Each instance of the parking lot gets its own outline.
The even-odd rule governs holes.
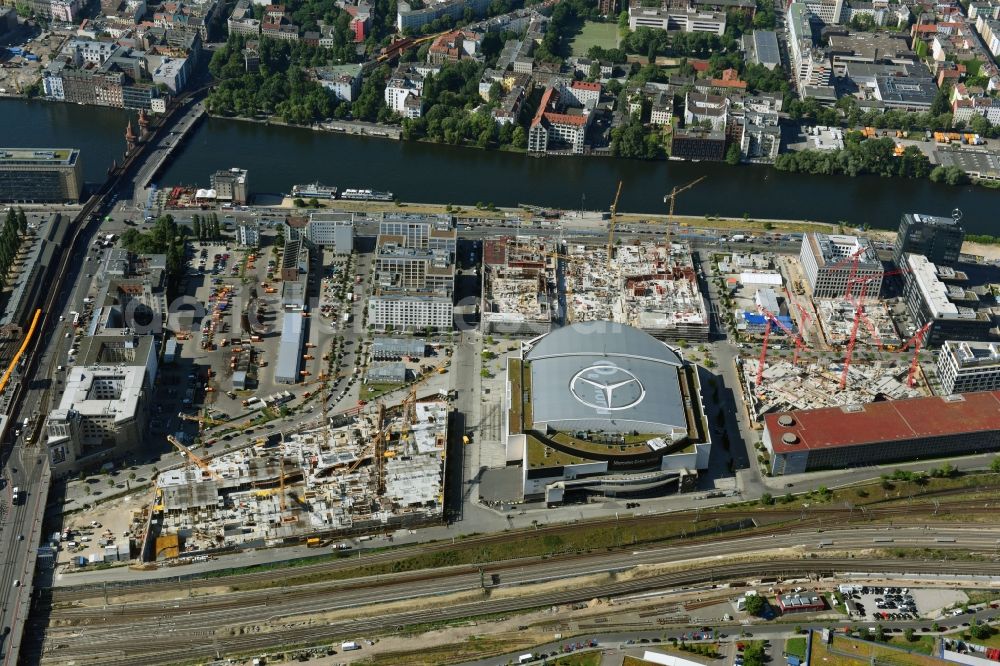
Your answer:
[[[958,591],[920,588],[869,586],[855,586],[854,592],[844,595],[850,609],[852,603],[857,617],[867,619],[888,621],[895,620],[914,620],[938,615],[942,609],[955,603],[961,603],[966,595]]]

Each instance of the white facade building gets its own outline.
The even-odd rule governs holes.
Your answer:
[[[960,342],[948,340],[944,343],[939,352],[937,362],[938,375],[944,395],[982,391],[1000,391],[1000,344],[984,342]]]
[[[668,31],[678,31],[691,33],[698,32],[705,32],[721,36],[725,33],[726,23],[726,14],[721,12],[702,11],[689,7],[652,8],[637,6],[629,6],[629,28],[633,31],[640,27],[646,27]]]
[[[424,295],[382,295],[369,298],[367,323],[379,332],[390,331],[413,331],[430,327],[439,330],[452,330],[454,318],[454,307],[450,296]]]
[[[355,222],[353,213],[322,213],[318,212],[311,215],[305,231],[306,238],[314,245],[328,247],[332,247],[337,254],[350,254],[353,250],[354,227]]]
[[[866,298],[876,298],[880,292],[884,270],[872,240],[855,236],[812,233],[807,233],[803,235],[800,255],[801,264],[814,298],[843,298],[847,291],[849,281],[868,278],[866,282]],[[855,296],[860,296],[861,286],[859,281],[852,286],[851,293]]]

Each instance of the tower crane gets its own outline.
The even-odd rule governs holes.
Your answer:
[[[907,383],[910,388],[915,387],[915,378],[918,365],[919,353],[926,335],[933,323],[933,320],[922,326],[914,335],[901,346],[901,350],[905,351],[912,343],[914,346],[914,352],[908,373]]]
[[[665,195],[663,199],[664,203],[669,203],[668,223],[675,223],[674,214],[676,201],[679,194],[692,188],[707,178],[707,176],[703,176],[680,187],[677,186],[673,187],[670,194]]]
[[[189,461],[193,461],[200,469],[214,479],[218,480],[222,478],[205,460],[198,456],[189,448],[172,435],[168,435],[167,440],[179,450],[182,454],[186,456]]]
[[[609,229],[607,245],[607,265],[610,270],[612,264],[612,258],[614,234],[617,218],[617,209],[622,187],[623,181],[619,180],[617,189],[614,200],[611,206],[610,211]]]
[[[794,333],[786,326],[772,313],[761,306],[760,311],[766,320],[763,343],[761,352],[758,362],[758,368],[755,385],[759,387],[762,381],[762,377],[766,362],[766,358],[770,333],[772,329],[772,324],[777,325],[790,339],[794,341],[795,347],[793,359],[793,364],[797,366],[800,350],[806,346],[800,334]]]
[[[905,268],[890,271],[871,276],[849,279],[847,285],[847,292],[851,293],[854,284],[861,284],[861,291],[859,296],[856,300],[854,318],[846,352],[839,387],[842,391],[846,386],[847,378],[857,339],[860,321],[864,318],[881,350],[882,345],[870,322],[864,313],[864,303],[867,293],[868,286],[871,281],[889,276],[906,273],[910,270]]]

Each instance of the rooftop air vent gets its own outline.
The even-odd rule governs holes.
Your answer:
[[[794,425],[795,421],[791,415],[785,414],[778,417],[777,421],[780,426],[786,427],[790,427]]]
[[[861,405],[847,405],[843,407],[843,411],[850,413],[858,413],[864,411],[864,407]]]
[[[798,438],[796,434],[789,432],[782,435],[781,439],[784,444],[790,445],[798,443]]]

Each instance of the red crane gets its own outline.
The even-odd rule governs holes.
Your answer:
[[[886,272],[876,275],[859,278],[854,278],[848,281],[848,293],[854,283],[861,284],[861,292],[855,303],[855,313],[851,333],[846,352],[839,388],[843,390],[846,386],[848,373],[857,339],[857,334],[861,319],[864,318],[869,329],[881,350],[882,344],[873,326],[864,313],[864,303],[869,282],[888,276],[910,272],[905,268]]]
[[[863,305],[865,296],[867,289],[867,281],[863,281],[861,289],[861,295],[856,301],[855,313],[842,371],[839,387],[842,391],[846,386],[847,378],[857,338],[859,326],[863,312]]]
[[[766,321],[763,341],[761,353],[758,362],[758,369],[755,386],[761,386],[762,376],[766,362],[766,358],[770,333],[772,328],[772,324],[777,325],[795,344],[795,349],[793,359],[793,364],[797,366],[800,350],[806,346],[800,335],[792,331],[785,325],[772,313],[762,307],[759,307],[761,314],[765,317]]]
[[[918,357],[925,337],[934,322],[932,321],[923,326],[908,340],[901,346],[901,351],[905,351],[912,343],[914,346],[914,352],[908,374],[907,384],[911,388],[915,386],[915,377],[918,366]]]

